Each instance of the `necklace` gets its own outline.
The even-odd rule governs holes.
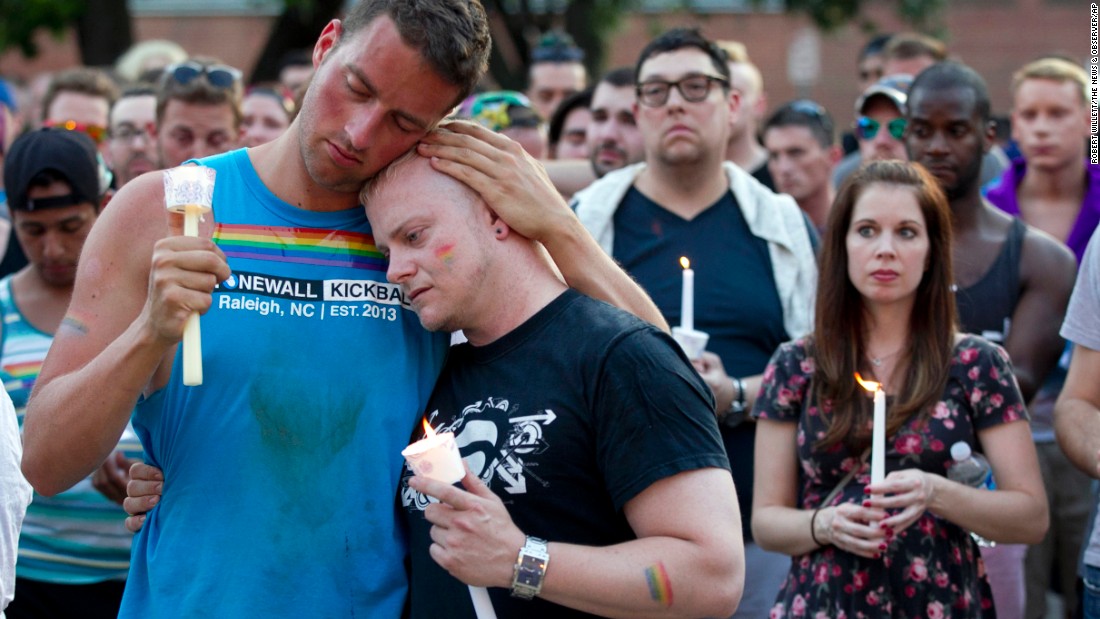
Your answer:
[[[868,359],[874,367],[881,367],[885,361],[892,358],[897,355],[902,351],[904,347],[889,354],[880,356],[873,356],[868,352],[867,356]]]

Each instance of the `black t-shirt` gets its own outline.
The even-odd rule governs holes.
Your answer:
[[[783,310],[776,287],[767,242],[752,234],[732,192],[727,192],[716,203],[688,221],[660,206],[632,187],[625,196],[614,217],[614,240],[613,255],[650,295],[668,322],[673,325],[680,324],[682,276],[680,256],[687,256],[695,273],[695,328],[710,334],[707,349],[719,355],[729,376],[743,377],[760,374],[779,345],[789,339],[783,322]],[[722,436],[731,464],[742,516],[742,533],[746,540],[751,540],[751,520],[755,423],[745,423],[733,429],[722,427]]]
[[[517,526],[527,534],[553,541],[605,547],[635,538],[622,510],[625,504],[656,481],[684,471],[728,466],[714,419],[712,396],[669,336],[629,314],[569,290],[522,325],[490,345],[475,347],[465,344],[453,348],[429,403],[429,420],[436,430],[453,431],[467,465],[503,500]],[[411,615],[413,619],[474,618],[468,588],[437,565],[429,556],[430,524],[422,516],[427,499],[407,488],[408,466],[402,474],[401,500],[409,527],[411,562]],[[588,615],[537,599],[528,602],[511,597],[508,589],[490,588],[490,595],[499,618],[584,617]],[[548,571],[556,568],[552,555]]]

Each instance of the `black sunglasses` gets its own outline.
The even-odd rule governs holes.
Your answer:
[[[166,67],[165,72],[181,85],[188,85],[201,75],[205,75],[208,83],[216,88],[223,89],[229,89],[239,82],[242,76],[241,70],[225,65],[205,65],[195,62],[189,61]]]

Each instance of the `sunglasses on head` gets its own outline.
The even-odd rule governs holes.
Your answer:
[[[188,61],[167,67],[165,71],[173,80],[182,85],[188,85],[201,75],[205,75],[207,81],[210,85],[220,89],[228,89],[234,86],[242,78],[242,72],[235,68],[225,65],[205,65],[195,62]]]
[[[71,120],[65,120],[63,121],[45,121],[44,126],[51,128],[58,128],[73,131],[78,131],[87,135],[98,145],[107,137],[107,128],[102,126],[91,124],[81,123]]]
[[[867,117],[861,117],[857,120],[856,127],[856,132],[859,137],[864,140],[871,140],[877,135],[883,123]],[[899,117],[888,122],[886,126],[891,136],[898,140],[903,140],[907,122],[905,118]]]

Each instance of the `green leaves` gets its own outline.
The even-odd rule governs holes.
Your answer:
[[[85,11],[85,4],[80,0],[0,0],[0,51],[18,47],[28,58],[37,55],[38,50],[33,37],[39,28],[45,28],[58,38]]]

